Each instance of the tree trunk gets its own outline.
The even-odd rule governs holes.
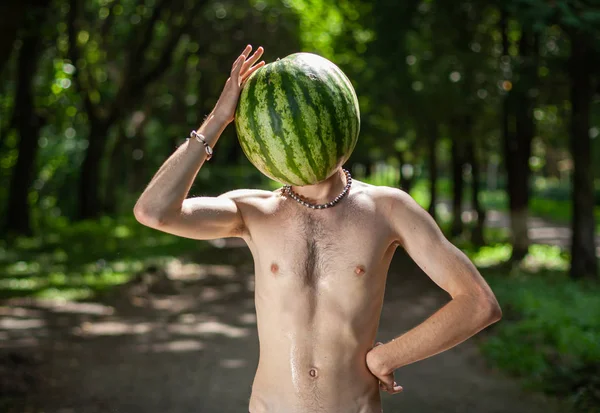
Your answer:
[[[515,236],[511,260],[521,260],[527,254],[530,242],[528,234],[527,224],[529,212],[529,188],[531,172],[529,163],[532,142],[535,132],[535,124],[533,114],[535,103],[529,92],[537,86],[537,72],[538,40],[537,35],[527,29],[523,29],[519,45],[519,52],[524,63],[519,71],[519,79],[515,89],[515,134],[517,151],[513,154],[512,158],[515,163],[513,177],[515,181],[513,187],[514,192],[511,197],[511,219],[513,232]]]
[[[591,162],[591,139],[589,138],[592,82],[591,64],[588,57],[592,53],[592,49],[589,45],[589,38],[579,31],[571,36],[571,54],[569,64],[571,83],[571,104],[572,108],[570,142],[574,168],[572,176],[572,236],[570,277],[575,278],[596,278],[598,269],[596,256],[593,181],[593,174]]]
[[[5,0],[0,3],[0,77],[2,74],[3,70],[10,58],[13,48],[14,42],[17,37],[17,33],[23,22],[28,8],[32,8],[35,4],[28,4],[28,2],[23,0]],[[39,3],[39,1],[34,1],[31,3]]]
[[[528,27],[523,27],[519,44],[519,53],[522,63],[514,69],[517,77],[512,89],[504,99],[503,106],[503,122],[504,160],[507,176],[507,188],[508,192],[512,250],[511,260],[520,261],[527,255],[530,243],[527,224],[528,220],[529,190],[530,172],[529,159],[531,155],[531,145],[535,130],[533,111],[535,102],[528,92],[537,85],[537,69],[538,41],[537,36]],[[506,17],[503,13],[502,30],[503,55],[508,55],[508,40],[506,30]]]
[[[375,160],[371,159],[370,158],[367,162],[366,169],[366,173],[372,180],[376,175],[376,169],[377,163]]]
[[[8,203],[5,228],[8,233],[30,235],[32,231],[28,198],[30,188],[34,177],[36,154],[37,156],[39,132],[42,126],[42,119],[36,114],[33,91],[33,83],[39,56],[38,49],[40,44],[41,24],[32,17],[40,18],[44,12],[44,5],[40,4],[33,11],[25,26],[22,42],[17,64],[17,87],[15,97],[15,126],[19,135],[18,158],[12,173]]]
[[[480,172],[479,163],[477,158],[476,143],[472,135],[468,144],[467,151],[468,161],[471,166],[471,174],[472,178],[471,183],[471,205],[476,214],[476,221],[471,233],[471,242],[476,246],[481,246],[485,245],[484,228],[486,213],[483,207],[479,201],[480,185]]]
[[[81,169],[79,184],[79,207],[78,220],[98,218],[102,212],[102,206],[100,196],[100,174],[101,162],[105,149],[109,125],[101,121],[90,123],[90,128],[88,141],[88,145]]]
[[[402,190],[406,192],[406,193],[410,193],[410,192],[412,188],[413,179],[414,178],[405,176],[405,174],[401,174],[400,180],[401,180],[400,186]]]
[[[126,172],[124,166],[130,161],[124,155],[126,148],[127,140],[123,126],[119,125],[117,137],[110,154],[110,159],[109,163],[110,167],[108,172],[106,189],[105,194],[105,211],[110,214],[115,214],[119,212],[117,205],[118,194],[119,194],[126,176]]]
[[[428,211],[435,220],[436,216],[437,190],[437,178],[438,174],[437,161],[437,144],[439,129],[438,124],[432,123],[428,129],[428,143],[429,165],[430,193],[430,203],[428,209]]]
[[[452,207],[453,217],[451,227],[451,236],[456,237],[462,234],[464,228],[462,218],[463,186],[464,188],[463,172],[464,156],[461,142],[456,138],[452,140],[451,150],[452,172],[453,187],[452,202]]]
[[[92,101],[87,85],[81,81],[80,72],[87,70],[79,67],[80,53],[77,43],[77,33],[82,23],[81,0],[70,0],[67,19],[67,29],[69,45],[68,52],[69,59],[76,67],[73,78],[81,96],[90,127],[87,149],[81,169],[79,184],[79,203],[78,219],[94,219],[102,213],[103,206],[100,202],[101,161],[106,148],[107,133],[111,126],[119,121],[144,97],[146,89],[163,75],[171,67],[174,51],[184,33],[191,29],[194,15],[207,3],[203,1],[195,1],[191,10],[179,15],[178,9],[183,7],[183,2],[175,2],[176,8],[171,8],[169,0],[161,0],[154,5],[150,16],[140,28],[127,48],[130,52],[126,55],[121,84],[110,103],[100,106]],[[173,17],[168,22],[183,19],[182,24],[171,26],[161,51],[155,62],[146,61],[145,57],[153,39],[152,33],[162,14],[164,9],[169,9]]]
[[[140,127],[136,132],[136,134],[133,139],[132,163],[133,168],[132,175],[132,187],[130,188],[133,193],[141,193],[146,185],[148,184],[149,180],[147,176],[147,164],[148,154],[146,150],[146,144],[147,138],[143,127]]]

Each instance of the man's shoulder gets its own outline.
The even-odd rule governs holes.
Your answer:
[[[370,190],[371,196],[388,220],[396,224],[400,222],[420,222],[424,216],[428,216],[427,211],[421,207],[411,195],[402,189],[386,186],[373,186]]]
[[[400,203],[406,205],[415,202],[413,198],[406,192],[401,189],[393,187],[385,186],[368,185],[368,190],[372,197],[376,200],[392,204]]]
[[[218,196],[230,199],[236,202],[253,203],[251,202],[262,201],[276,197],[276,192],[260,189],[236,189],[224,193]]]

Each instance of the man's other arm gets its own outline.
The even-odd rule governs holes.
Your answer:
[[[466,255],[447,240],[431,216],[406,193],[397,189],[389,188],[386,195],[388,220],[392,223],[398,241],[424,272],[440,287],[450,294],[453,299],[419,325],[392,341],[374,348],[367,355],[369,366],[377,370],[377,376],[385,376],[390,374],[396,369],[442,352],[462,342],[501,318],[502,313],[495,296],[486,282]]]

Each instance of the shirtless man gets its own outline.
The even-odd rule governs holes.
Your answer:
[[[250,413],[381,413],[380,390],[398,394],[403,388],[394,382],[394,370],[452,348],[501,318],[501,311],[492,291],[468,258],[445,238],[432,218],[410,196],[398,189],[374,186],[352,179],[349,192],[335,206],[325,209],[313,209],[297,202],[280,189],[273,191],[245,189],[231,191],[216,197],[186,198],[193,181],[208,156],[204,144],[189,138],[161,167],[139,199],[134,209],[135,217],[144,225],[179,236],[201,240],[239,236],[246,242],[255,260],[255,299],[260,355],[249,404]],[[403,247],[425,273],[453,299],[421,324],[390,342],[374,346],[383,301],[387,272],[397,246]],[[234,63],[229,78],[215,107],[198,131],[212,149],[226,125],[232,122],[240,91],[246,78],[265,62],[256,63],[263,53],[262,46],[250,57],[250,44]],[[317,184],[291,188],[311,203],[321,204],[332,200],[343,191],[347,178],[340,167],[332,176]]]

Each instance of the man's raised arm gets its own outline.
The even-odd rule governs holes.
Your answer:
[[[388,218],[394,227],[397,239],[422,270],[439,286],[450,294],[452,300],[422,323],[399,337],[385,344],[374,347],[367,355],[367,363],[373,374],[379,378],[385,390],[395,393],[402,389],[393,383],[393,370],[442,352],[460,343],[501,318],[501,310],[495,297],[489,286],[469,259],[457,248],[447,240],[431,216],[406,193],[396,189],[389,188],[386,195]]]
[[[190,238],[207,239],[238,235],[243,222],[240,213],[231,197],[224,196],[216,197],[202,197],[186,199],[195,177],[208,156],[202,143],[194,139],[190,139],[174,152],[160,168],[138,200],[134,208],[134,215],[140,223],[159,230]],[[248,57],[253,47],[248,45],[232,66],[231,74],[215,107],[197,132],[204,137],[206,143],[212,148],[228,124],[232,122],[243,83],[253,72],[264,65],[264,61],[255,64],[264,51],[260,46],[253,55]]]

